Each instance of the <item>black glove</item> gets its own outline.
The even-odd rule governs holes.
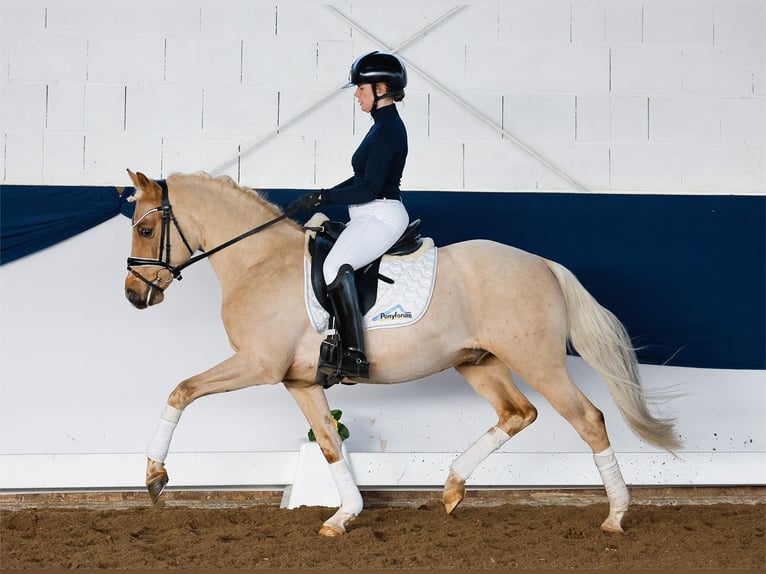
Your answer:
[[[321,191],[319,192],[314,192],[303,195],[288,205],[287,212],[308,212],[319,206],[323,203],[321,196]]]

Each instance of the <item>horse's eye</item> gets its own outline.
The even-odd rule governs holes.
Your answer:
[[[143,227],[138,229],[138,233],[143,237],[146,238],[150,238],[152,237],[154,233],[153,228],[149,227]]]

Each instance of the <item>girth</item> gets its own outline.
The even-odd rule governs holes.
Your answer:
[[[330,250],[345,227],[345,223],[333,221],[324,221],[320,227],[310,229],[316,232],[314,236],[309,239],[308,248],[311,258],[311,279],[312,287],[319,303],[332,315],[332,309],[327,293],[323,273],[323,264]],[[362,314],[370,310],[376,301],[379,279],[393,284],[391,279],[379,275],[381,256],[371,263],[355,272],[355,281]],[[422,239],[420,233],[420,219],[416,219],[410,223],[400,238],[385,254],[391,256],[402,256],[412,254],[422,246]]]

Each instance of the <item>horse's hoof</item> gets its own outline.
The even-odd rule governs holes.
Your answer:
[[[147,484],[147,488],[151,498],[152,503],[156,504],[169,481],[167,474],[163,474],[153,480]]]
[[[334,537],[341,536],[345,534],[345,530],[333,525],[324,524],[319,531],[319,534],[326,537]]]
[[[443,495],[443,501],[446,512],[449,514],[458,506],[463,499],[465,494],[465,482],[450,475],[444,488]]]
[[[621,525],[622,516],[617,517],[610,515],[604,520],[600,526],[600,529],[605,532],[622,534],[624,531]]]

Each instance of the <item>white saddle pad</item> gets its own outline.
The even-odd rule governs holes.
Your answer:
[[[378,273],[393,280],[393,285],[382,281],[378,283],[377,299],[373,307],[362,317],[365,330],[400,327],[415,323],[424,315],[430,303],[436,274],[437,256],[437,249],[431,238],[423,238],[423,245],[414,253],[404,256],[383,256]],[[311,281],[311,259],[308,252],[308,241],[315,233],[309,230],[306,234],[306,250],[304,260],[304,293],[307,312],[314,329],[319,333],[325,333],[329,326],[329,314],[320,304],[314,293]],[[305,226],[310,227],[318,227],[328,217],[317,213]]]

